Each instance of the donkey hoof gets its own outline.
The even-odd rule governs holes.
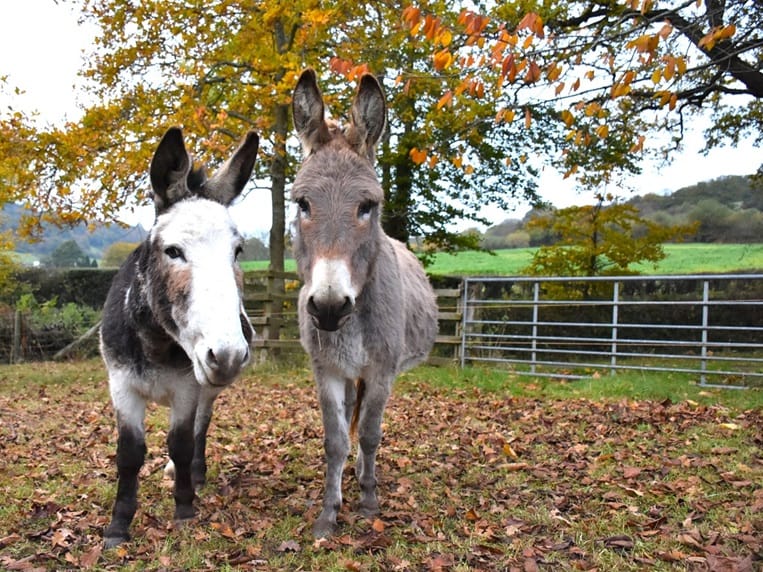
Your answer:
[[[313,534],[314,538],[318,539],[323,538],[330,538],[336,531],[338,527],[336,523],[331,521],[325,520],[319,518],[313,525]]]
[[[177,507],[174,514],[173,519],[176,526],[181,526],[189,521],[193,520],[196,514],[195,510],[191,505],[186,507]]]
[[[361,516],[368,519],[376,517],[380,513],[378,503],[360,503],[357,508],[357,513]]]
[[[103,549],[109,549],[114,548],[130,540],[130,536],[126,534],[124,535],[113,535],[105,536],[103,542]]]
[[[192,475],[192,485],[195,492],[199,492],[203,488],[206,483],[206,477],[203,475],[197,476],[199,475]]]

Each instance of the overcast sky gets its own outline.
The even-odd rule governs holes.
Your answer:
[[[82,65],[82,53],[92,42],[93,30],[78,26],[76,13],[67,5],[56,4],[53,0],[3,0],[0,4],[0,76],[7,76],[9,85],[25,90],[21,95],[0,94],[0,105],[28,111],[38,111],[43,122],[57,123],[67,119],[75,120],[79,117],[78,104],[84,103],[77,89],[77,72]],[[748,144],[735,149],[727,148],[715,150],[705,157],[699,153],[702,146],[700,133],[694,133],[689,139],[685,150],[670,166],[661,168],[645,163],[643,174],[628,181],[629,186],[647,192],[666,192],[725,175],[745,175],[754,172],[763,161],[763,151]],[[270,228],[269,198],[260,190],[253,192],[240,204],[234,208],[234,215],[243,232],[260,236]],[[575,192],[571,184],[554,171],[549,169],[543,172],[540,181],[541,197],[560,207],[590,202],[590,196]],[[486,209],[485,213],[495,224],[507,218],[522,216],[528,209],[528,205],[518,204],[515,212]],[[141,221],[146,227],[152,223],[153,208],[141,209],[139,218],[125,216],[128,222]]]

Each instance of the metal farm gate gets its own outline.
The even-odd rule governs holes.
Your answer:
[[[607,277],[502,277],[464,278],[461,333],[461,363],[494,362],[510,364],[517,373],[569,378],[588,377],[594,372],[632,369],[697,374],[701,386],[744,387],[745,383],[759,385],[763,378],[763,275],[627,276]]]

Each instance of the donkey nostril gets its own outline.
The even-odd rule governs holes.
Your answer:
[[[320,312],[318,308],[315,303],[314,296],[310,296],[308,299],[307,304],[307,311],[312,315],[318,315]]]
[[[218,361],[214,351],[210,348],[207,353],[207,363],[208,363],[210,367],[215,368],[218,366]]]
[[[346,295],[344,303],[337,314],[341,317],[345,316],[351,313],[353,309],[353,303],[350,298]]]

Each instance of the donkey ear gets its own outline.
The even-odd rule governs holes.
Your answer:
[[[204,196],[227,206],[242,192],[251,175],[257,154],[259,142],[259,136],[253,131],[249,131],[230,159],[218,170],[216,174],[205,183],[203,187]]]
[[[172,127],[165,133],[156,150],[150,165],[150,178],[154,194],[154,202],[157,213],[167,208],[174,203],[182,199],[190,194],[187,179],[191,171],[192,161],[185,147],[181,129],[177,127]]]
[[[302,72],[295,88],[292,101],[293,117],[295,129],[302,144],[303,154],[306,157],[324,143],[330,140],[329,130],[324,118],[324,105],[321,92],[318,87],[315,71],[311,69],[307,69]]]
[[[351,109],[352,134],[348,134],[348,138],[360,154],[367,155],[373,162],[375,146],[381,137],[386,124],[386,107],[384,94],[378,81],[372,74],[364,74],[361,79],[358,91]]]

